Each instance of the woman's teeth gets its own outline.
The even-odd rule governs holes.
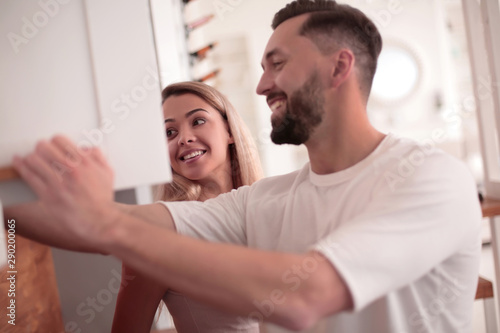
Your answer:
[[[204,154],[204,151],[197,151],[192,153],[191,153],[182,157],[181,160],[186,160],[191,159],[197,156]]]

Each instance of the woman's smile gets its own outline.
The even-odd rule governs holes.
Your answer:
[[[208,151],[204,150],[189,150],[189,151],[182,153],[179,159],[184,162],[186,163],[190,163],[198,160]]]

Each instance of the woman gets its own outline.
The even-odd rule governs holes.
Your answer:
[[[157,192],[157,199],[165,201],[197,200],[203,201],[245,185],[250,185],[262,176],[257,152],[246,127],[227,99],[216,90],[202,83],[190,82],[169,85],[162,93],[162,101],[166,133],[173,176],[173,182],[160,186]],[[245,321],[203,305],[174,291],[161,286],[123,265],[122,276],[126,276],[128,281],[123,280],[117,303],[112,332],[117,333],[132,332],[136,333],[149,332],[159,302],[163,299],[172,315],[178,333],[209,332],[259,332],[258,323]],[[129,276],[136,276],[133,280]]]

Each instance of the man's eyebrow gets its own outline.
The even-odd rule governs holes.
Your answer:
[[[197,112],[201,111],[209,113],[208,111],[202,108],[197,108],[190,111],[185,114],[185,118],[187,118],[189,117],[193,114]],[[166,118],[168,119],[165,119],[164,123],[173,122],[175,122],[175,119],[171,118]]]

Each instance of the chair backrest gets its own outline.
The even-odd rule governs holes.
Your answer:
[[[7,322],[12,319],[5,316],[0,322],[0,332],[9,333],[33,333],[37,332],[60,333],[65,333],[61,311],[60,302],[51,250],[49,247],[16,235],[15,274],[7,273],[11,270],[4,266],[0,268],[0,307],[5,310],[10,305],[11,299],[15,299],[15,326]],[[7,278],[12,276],[16,279],[13,286],[10,282]],[[11,293],[15,291],[15,298]]]

